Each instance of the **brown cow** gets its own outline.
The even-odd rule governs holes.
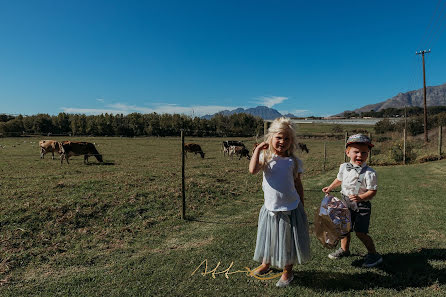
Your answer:
[[[200,154],[203,159],[205,155],[205,154],[202,150],[200,146],[200,145],[193,143],[188,143],[184,145],[184,152],[185,156],[187,156],[187,152],[194,153],[196,155],[198,153]]]
[[[234,154],[237,155],[239,155],[239,161],[242,157],[246,156],[248,160],[250,160],[249,151],[246,147],[242,146],[231,146],[229,152],[231,159]]]
[[[224,157],[227,153],[229,157],[230,155],[230,147],[233,146],[240,146],[245,147],[245,145],[240,141],[234,141],[230,140],[228,141],[223,141],[222,144],[222,150]]]
[[[54,152],[59,152],[59,149],[60,143],[54,140],[41,140],[40,142],[39,140],[40,154],[40,158],[43,159],[45,154],[51,152],[52,154],[52,159],[54,159]]]
[[[84,164],[88,163],[88,156],[95,156],[98,161],[102,163],[103,162],[102,155],[98,152],[93,143],[85,142],[79,142],[65,141],[61,143],[59,152],[61,155],[61,165],[64,159],[66,159],[68,165],[69,163],[68,159],[72,156],[84,155]]]

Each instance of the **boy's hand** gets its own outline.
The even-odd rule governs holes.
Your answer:
[[[329,194],[331,190],[330,187],[325,187],[322,189],[322,193],[323,191],[324,193]]]
[[[355,195],[351,194],[353,195],[349,195],[350,200],[355,202],[359,202],[363,200],[358,196],[360,195]]]

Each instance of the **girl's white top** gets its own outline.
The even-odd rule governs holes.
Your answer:
[[[281,157],[274,154],[271,160],[265,164],[263,171],[263,181],[262,186],[264,193],[264,206],[270,211],[289,211],[297,208],[300,201],[300,197],[294,185],[294,177],[293,173],[294,169],[294,160],[289,157]],[[298,173],[303,173],[303,164],[301,160],[298,159]],[[263,159],[263,151],[259,157]]]
[[[341,188],[341,193],[348,196],[354,193],[355,189],[356,183],[359,177],[359,173],[355,170],[348,171],[346,167],[347,167],[347,163],[340,164],[340,168],[337,177],[338,180],[342,181]],[[369,190],[377,190],[377,175],[375,171],[365,163],[360,167],[367,167],[364,178],[359,189],[359,194],[363,194]]]

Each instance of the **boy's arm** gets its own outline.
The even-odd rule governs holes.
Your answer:
[[[362,194],[358,195],[350,195],[349,197],[352,201],[357,202],[366,201],[370,200],[376,195],[377,191],[378,190],[368,190],[368,191]]]
[[[303,206],[304,204],[304,193],[303,186],[301,180],[301,175],[299,172],[297,176],[294,180],[294,183],[296,190],[300,197],[300,199],[302,203]]]
[[[264,142],[262,142],[256,147],[251,158],[249,165],[249,171],[251,174],[255,174],[259,172],[260,171],[262,167],[259,161],[259,158],[261,150],[268,148],[268,144]]]
[[[328,187],[324,187],[322,190],[324,193],[329,194],[329,192],[333,190],[342,184],[342,181],[336,178],[335,178],[333,182]]]

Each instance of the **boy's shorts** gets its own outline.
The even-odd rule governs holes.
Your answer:
[[[364,233],[368,233],[369,232],[369,228],[371,212],[371,205],[370,201],[367,201],[363,202],[358,202],[357,204],[359,211],[355,211],[349,208],[351,216],[352,226],[352,231]]]

